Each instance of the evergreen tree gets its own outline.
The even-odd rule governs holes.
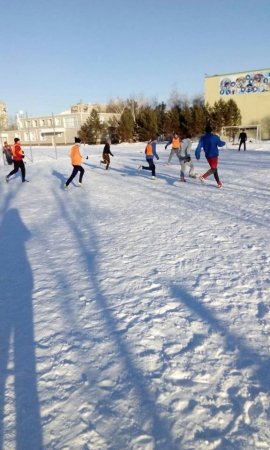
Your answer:
[[[179,113],[179,119],[180,135],[192,134],[193,123],[192,116],[192,108],[186,103],[180,108]]]
[[[241,114],[239,109],[235,102],[231,99],[227,102],[222,99],[214,103],[213,107],[209,108],[210,112],[210,121],[211,125],[216,132],[221,132],[222,127],[227,126],[232,126],[237,125],[241,123]]]
[[[118,128],[118,134],[120,138],[121,141],[129,142],[133,141],[134,137],[135,127],[135,123],[133,117],[133,115],[129,109],[125,109],[122,115],[121,116]]]
[[[78,135],[82,141],[84,143],[89,144],[93,143],[94,139],[94,135],[91,126],[90,115],[85,122],[81,127],[78,133]]]
[[[157,119],[157,132],[158,136],[161,136],[163,140],[166,133],[166,104],[163,102],[155,106],[155,110]]]
[[[181,99],[176,90],[171,97],[171,108],[167,111],[165,102],[147,104],[144,98],[123,100],[110,104],[110,110],[119,110],[126,105],[122,112],[120,120],[112,119],[106,126],[100,122],[98,112],[94,109],[86,122],[81,128],[79,134],[83,142],[92,143],[105,140],[109,136],[113,142],[126,141],[130,142],[138,139],[142,141],[145,141],[156,135],[162,136],[164,139],[176,132],[182,135],[189,133],[192,136],[198,136],[204,133],[205,127],[208,123],[212,126],[213,130],[220,133],[223,126],[238,126],[241,122],[241,116],[240,111],[233,99],[226,101],[222,99],[216,102],[211,107],[207,104],[205,105],[202,96],[195,97],[191,103],[185,99]]]
[[[89,144],[95,144],[101,140],[104,136],[103,136],[106,131],[106,127],[105,125],[101,123],[98,113],[96,109],[93,109],[90,115],[82,126],[78,134],[82,141],[83,142]]]
[[[177,106],[173,106],[167,113],[165,119],[165,126],[166,134],[171,135],[175,132],[178,133],[179,133],[179,127],[180,129],[179,122],[179,107]]]
[[[212,107],[210,109],[210,119],[211,125],[213,129],[214,130],[219,133],[221,129],[225,124],[225,115],[226,103],[223,99],[219,99],[221,100],[216,101]]]
[[[207,124],[209,121],[209,112],[206,106],[197,103],[192,106],[192,126],[190,131],[192,136],[198,136],[204,133],[205,128]]]
[[[157,135],[158,128],[157,121],[157,116],[155,110],[154,110],[149,106],[145,107],[142,107],[137,115],[136,123],[137,127],[138,139],[141,141],[146,141],[153,137]]]
[[[226,124],[227,126],[231,125],[232,126],[236,126],[241,124],[242,119],[240,110],[237,105],[235,101],[233,99],[229,99],[231,100],[228,100],[226,105],[227,109],[227,116],[228,120]]]
[[[118,128],[119,130],[119,121],[114,117],[113,117],[109,119],[108,124],[108,133],[112,144],[114,144],[119,143],[120,139],[119,133]]]

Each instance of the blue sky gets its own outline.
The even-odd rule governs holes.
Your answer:
[[[270,45],[269,20],[270,16],[270,0],[237,0],[79,0],[2,0],[1,11],[0,51],[1,56],[0,85],[0,100],[6,102],[9,116],[20,110],[26,111],[29,115],[57,113],[65,110],[78,101],[107,103],[112,98],[126,98],[140,96],[166,102],[173,90],[189,98],[203,93],[205,73],[209,75],[245,71],[270,67],[269,51]]]

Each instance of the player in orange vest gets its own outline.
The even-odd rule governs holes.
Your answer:
[[[70,177],[69,178],[66,182],[64,187],[66,190],[73,179],[74,179],[78,172],[80,172],[79,181],[79,186],[82,186],[82,181],[84,173],[84,169],[81,164],[82,164],[82,156],[80,152],[80,147],[81,139],[76,137],[75,138],[75,143],[71,148],[70,155],[71,159],[71,163],[73,167],[73,170]]]
[[[25,155],[24,156],[24,152],[21,147],[19,138],[14,138],[14,144],[12,147],[12,156],[14,167],[14,169],[6,176],[6,180],[8,183],[10,176],[11,176],[16,173],[17,173],[19,169],[21,170],[22,182],[28,181],[25,178],[26,171],[25,170],[25,165],[23,160]]]
[[[156,139],[154,138],[152,138],[148,143],[145,149],[146,161],[148,162],[149,166],[145,166],[141,165],[138,167],[138,170],[144,169],[145,170],[151,170],[152,172],[152,179],[154,180],[156,179],[155,172],[155,165],[153,161],[154,157],[158,160],[159,158],[156,152]]]
[[[178,153],[180,149],[180,147],[181,141],[178,134],[176,133],[174,133],[172,138],[165,146],[165,150],[171,143],[172,145],[171,151],[170,153],[167,164],[169,165],[171,161],[171,160],[174,155],[178,157]]]

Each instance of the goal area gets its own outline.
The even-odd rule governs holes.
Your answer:
[[[230,141],[233,145],[238,145],[238,141],[239,133],[243,130],[246,132],[247,136],[247,141],[258,143],[261,143],[261,125],[259,124],[254,124],[256,125],[252,125],[230,126],[226,126],[222,127],[221,132],[222,137],[226,140]]]

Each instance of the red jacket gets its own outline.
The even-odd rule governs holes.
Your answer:
[[[12,156],[14,161],[21,161],[24,157],[24,153],[22,149],[20,144],[18,143],[17,143],[12,146]]]

